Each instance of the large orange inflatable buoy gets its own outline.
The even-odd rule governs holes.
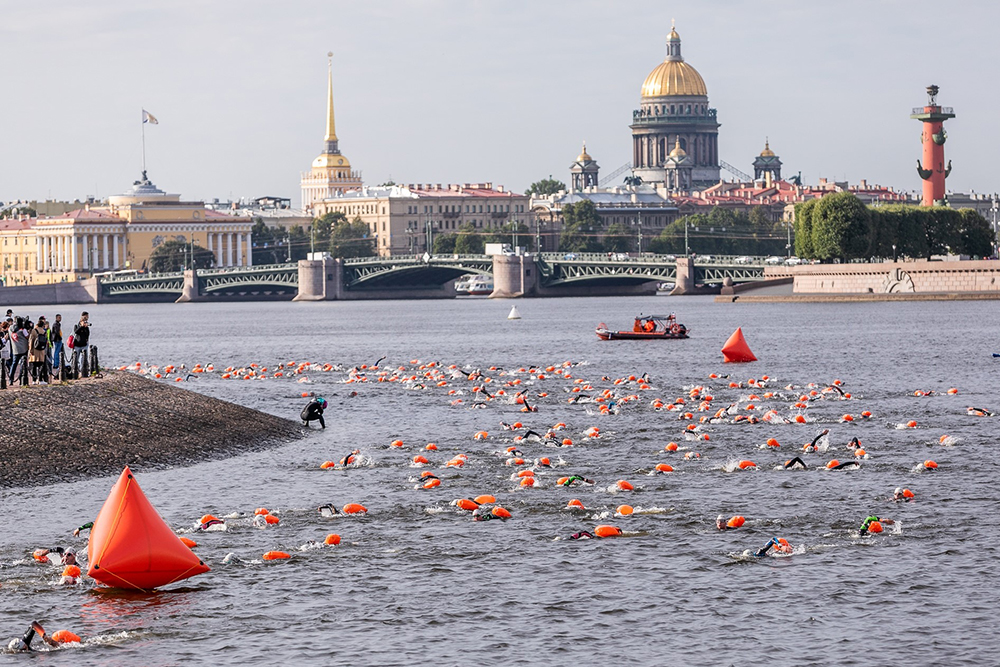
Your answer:
[[[741,328],[737,328],[737,330],[731,335],[722,348],[722,352],[724,356],[724,362],[732,362],[739,363],[756,361],[757,359],[750,349],[743,335]]]
[[[88,546],[88,576],[111,587],[141,590],[151,590],[210,570],[178,537],[162,519],[143,493],[128,467],[125,467],[94,522]]]

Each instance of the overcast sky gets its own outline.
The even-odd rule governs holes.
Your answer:
[[[490,181],[519,190],[548,174],[565,181],[583,139],[605,175],[631,159],[630,120],[645,76],[662,60],[672,17],[676,20],[685,59],[702,74],[721,123],[719,146],[722,159],[748,172],[767,135],[787,174],[801,171],[804,179],[860,180],[918,190],[919,122],[907,118],[912,107],[924,104],[926,84],[940,85],[939,103],[956,108],[957,118],[947,122],[946,156],[954,161],[950,190],[1000,190],[994,167],[1000,152],[997,25],[1000,3],[994,1],[858,0],[841,1],[703,0],[697,2],[560,0],[219,1],[152,3],[118,0],[85,3],[56,0],[47,3],[3,1],[0,25],[0,137],[0,200],[101,197],[123,191],[140,175],[140,109],[152,111],[161,123],[146,130],[147,168],[158,187],[191,198],[285,195],[299,205],[299,177],[320,151],[325,127],[326,52],[334,51],[334,92],[340,148],[370,185],[386,181],[432,183]]]

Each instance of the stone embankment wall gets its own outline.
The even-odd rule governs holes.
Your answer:
[[[119,473],[125,464],[149,467],[190,464],[235,454],[302,436],[299,423],[123,372],[107,372],[103,378],[86,378],[66,384],[10,388],[0,392],[0,487],[28,486]]]
[[[960,293],[965,292],[992,293],[1000,297],[1000,261],[935,261],[920,260],[888,263],[802,265],[794,267],[766,267],[765,279],[792,275],[794,294],[911,294]]]
[[[0,287],[0,303],[4,308],[16,306],[78,304],[88,304],[97,302],[97,279],[50,284],[4,287]]]

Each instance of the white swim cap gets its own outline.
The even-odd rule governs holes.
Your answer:
[[[894,491],[894,495],[897,495],[902,494],[902,489],[901,487],[897,487]]]

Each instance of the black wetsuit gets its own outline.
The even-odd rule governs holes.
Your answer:
[[[792,459],[788,461],[784,464],[784,469],[795,469],[796,465],[800,465],[804,469],[808,468],[807,464],[799,457],[797,456]]]
[[[588,531],[581,531],[570,535],[570,539],[576,540],[583,539],[592,539],[596,537]]]
[[[325,421],[323,417],[324,407],[318,400],[313,400],[303,408],[300,416],[306,426],[308,426],[309,422],[314,420],[318,420],[322,428],[325,429]]]
[[[839,470],[847,468],[852,466],[855,467],[860,467],[860,464],[856,461],[847,461],[839,464],[830,468],[832,470]]]

